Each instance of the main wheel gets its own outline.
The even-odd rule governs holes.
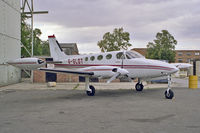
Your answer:
[[[143,84],[138,83],[135,85],[136,91],[142,91],[144,87]]]
[[[172,99],[174,96],[174,94],[172,90],[168,90],[170,91],[168,93],[166,89],[165,94],[166,99]]]
[[[95,90],[94,86],[90,85],[89,88],[92,90],[90,91],[86,91],[87,95],[90,96],[94,96],[95,94]]]

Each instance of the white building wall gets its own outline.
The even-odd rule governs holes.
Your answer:
[[[0,86],[6,85],[19,82],[21,78],[21,74],[20,70],[12,66],[6,64],[6,63],[8,60],[12,60],[18,58],[20,58],[21,54],[20,40],[21,36],[21,21],[20,4],[20,0],[0,0]]]

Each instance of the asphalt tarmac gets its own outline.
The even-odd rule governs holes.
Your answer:
[[[38,86],[45,86],[40,84],[37,86],[33,89],[26,89],[28,86],[21,84],[21,90],[19,85],[8,86],[0,89],[0,133],[170,133],[200,133],[200,89],[192,90],[185,87],[178,87],[172,88],[175,94],[175,98],[171,100],[165,99],[164,94],[165,88],[156,88],[146,89],[142,92],[137,92],[132,89],[125,89],[131,87],[124,83],[124,88],[114,90],[107,88],[96,90],[96,96],[92,97],[85,96],[85,90],[67,89],[41,89]],[[67,86],[67,82],[63,85]]]

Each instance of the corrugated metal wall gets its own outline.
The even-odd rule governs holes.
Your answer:
[[[21,54],[20,41],[21,35],[20,31],[21,25],[20,3],[20,0],[0,0],[0,86],[6,85],[8,84],[20,82],[21,76],[20,70],[14,67],[7,65],[6,62],[13,59],[20,58]]]

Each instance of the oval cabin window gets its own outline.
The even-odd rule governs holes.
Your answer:
[[[106,54],[106,59],[111,59],[112,58],[112,54],[108,54],[107,56]]]
[[[98,60],[102,60],[103,58],[102,54],[101,56],[100,54],[97,58]]]
[[[93,56],[91,56],[90,59],[92,61],[94,61],[95,57]]]

